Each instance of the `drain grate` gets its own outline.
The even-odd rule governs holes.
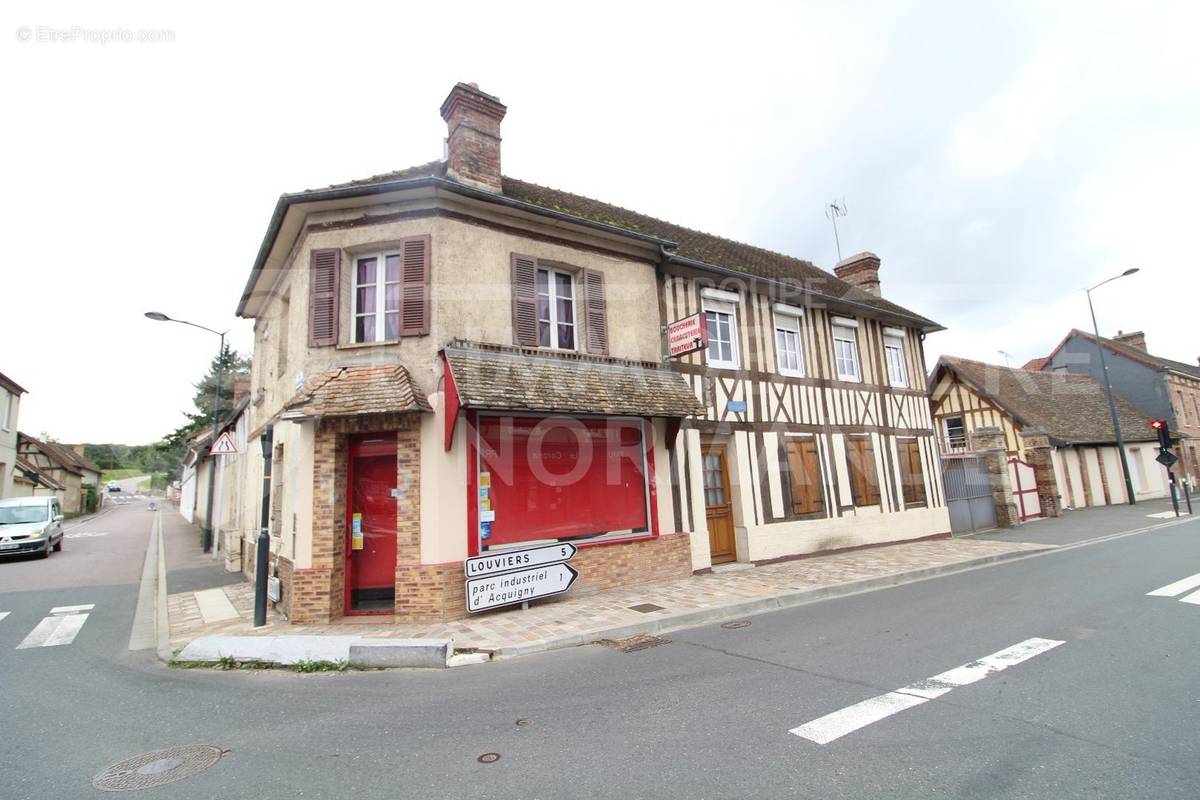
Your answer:
[[[753,623],[749,620],[739,620],[737,621],[733,621],[722,623],[720,627],[727,629],[738,629],[750,626]]]
[[[641,613],[651,613],[657,611],[664,610],[664,607],[651,603],[642,603],[636,605],[630,606],[629,609]]]
[[[116,763],[106,768],[93,778],[92,783],[97,790],[110,792],[139,790],[168,784],[197,774],[214,765],[227,751],[213,745],[190,745],[169,748],[139,755]]]
[[[624,639],[616,640],[602,640],[602,644],[613,649],[626,653],[634,652],[670,643],[670,638],[642,634]]]

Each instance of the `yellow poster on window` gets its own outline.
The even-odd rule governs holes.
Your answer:
[[[351,548],[356,551],[364,549],[364,539],[362,527],[362,514],[359,512],[355,512],[352,518],[352,531]]]

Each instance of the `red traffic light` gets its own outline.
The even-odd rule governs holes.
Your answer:
[[[1166,430],[1167,424],[1165,420],[1154,420],[1150,423],[1152,428],[1157,431]]]

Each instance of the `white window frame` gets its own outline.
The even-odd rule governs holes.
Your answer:
[[[401,258],[400,250],[388,250],[374,253],[360,253],[354,255],[352,265],[351,288],[351,338],[354,343],[375,343],[399,340],[399,335],[393,339],[386,338],[386,288],[389,282],[400,286],[401,280],[388,282],[386,278],[386,259],[390,256]],[[375,338],[369,341],[358,341],[357,320],[361,316],[372,315],[375,320]],[[361,260],[376,259],[376,281],[372,284],[358,284],[358,267]],[[375,308],[371,310],[360,310],[358,306],[358,289],[367,286],[374,286],[376,290],[375,295]],[[402,309],[398,307],[395,313],[400,314]],[[401,262],[401,279],[403,267]]]
[[[777,303],[773,305],[774,315],[774,324],[777,367],[779,374],[791,377],[805,377],[805,360],[803,344],[804,340],[802,322],[803,310],[796,307]],[[784,366],[782,355],[783,351],[780,346],[781,335],[795,335],[797,364],[796,368]]]
[[[894,329],[884,328],[884,353],[889,385],[898,388],[909,388],[905,353],[903,332],[898,332]],[[898,374],[894,371],[893,366],[898,370]],[[893,353],[896,359],[893,364]]]
[[[725,360],[714,357],[714,350],[711,345],[713,341],[713,330],[708,330],[710,346],[706,350],[706,362],[708,366],[716,368],[740,369],[740,358],[737,307],[736,303],[705,297],[701,303],[707,326],[707,313],[721,314],[729,316],[730,351],[731,359]]]
[[[962,440],[961,445],[965,447],[969,437],[967,428],[965,415],[958,415],[954,416],[947,416],[942,418],[942,433],[947,446],[954,446],[954,444],[948,423],[952,419],[957,419],[961,421],[962,433]]]
[[[578,351],[580,338],[579,311],[577,300],[577,283],[575,274],[566,270],[539,266],[536,271],[534,284],[535,300],[535,317],[539,330],[539,348],[573,352]],[[569,347],[560,347],[558,341],[558,331],[557,294],[554,280],[556,275],[565,276],[570,283],[570,298],[573,318],[571,323],[572,331],[573,346]],[[540,325],[542,321],[537,315],[536,302],[540,294],[537,288],[538,273],[547,273],[550,339],[550,344],[542,346],[540,338]]]
[[[862,383],[862,375],[861,356],[857,339],[857,332],[858,324],[856,320],[837,317],[833,317],[831,321],[832,327],[834,367],[838,380],[849,382]],[[839,362],[838,347],[838,342],[846,342],[851,345],[852,350],[854,373],[843,372]]]

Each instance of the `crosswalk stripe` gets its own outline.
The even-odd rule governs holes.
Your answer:
[[[48,647],[71,644],[86,621],[89,615],[85,613],[61,618],[61,623],[42,646]]]
[[[1006,649],[924,680],[847,707],[790,730],[792,734],[823,745],[894,714],[925,703],[962,686],[966,686],[1063,644],[1063,641],[1033,638]]]
[[[1200,605],[1200,591],[1197,591],[1180,598],[1179,601],[1186,603]]]
[[[80,605],[57,607],[50,609],[50,615],[65,615],[94,610],[95,604],[87,604],[85,605]]]
[[[0,621],[1,621],[8,616],[9,616],[10,612],[0,612]]]
[[[1200,572],[1187,578],[1175,582],[1155,590],[1147,593],[1147,596],[1155,596],[1174,597],[1190,590],[1200,587]]]

